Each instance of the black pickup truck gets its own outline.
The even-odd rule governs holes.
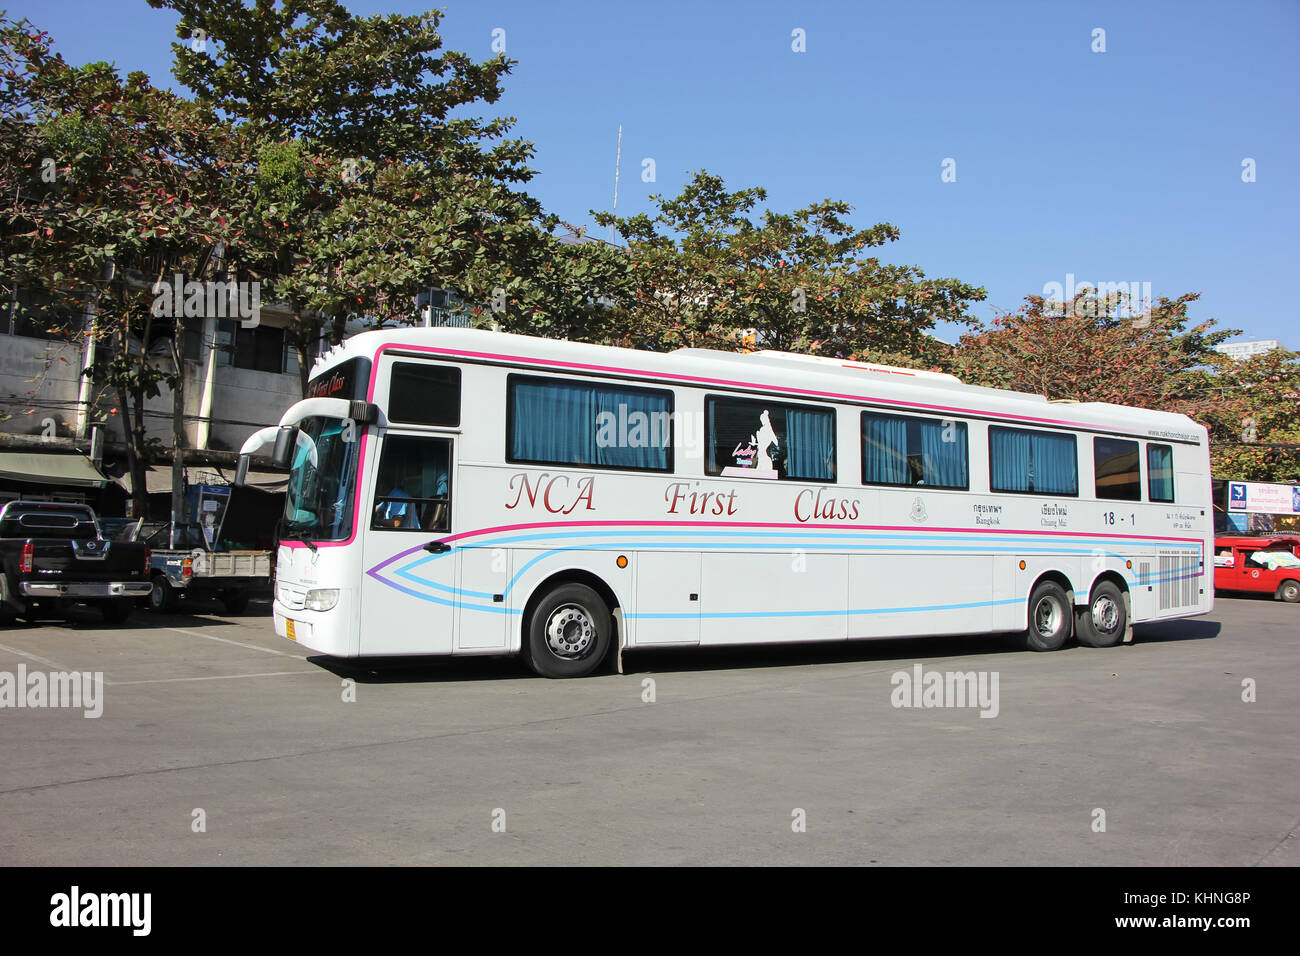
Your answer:
[[[7,623],[16,615],[31,621],[49,611],[58,612],[68,603],[84,602],[98,607],[107,623],[125,623],[137,599],[150,593],[150,548],[136,542],[108,541],[101,536],[94,512],[84,505],[43,502],[11,501],[0,507],[0,623]]]

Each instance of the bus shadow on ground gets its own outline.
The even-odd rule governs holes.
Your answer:
[[[960,664],[960,658],[1008,654],[1032,654],[1017,646],[1018,634],[991,634],[974,636],[915,637],[831,642],[640,650],[624,652],[624,675],[812,666],[837,663],[879,663],[883,665],[949,658]],[[341,677],[367,684],[462,682],[528,679],[540,680],[516,657],[408,657],[351,659],[311,656],[308,661]],[[1138,625],[1135,630],[1135,644],[1214,639],[1222,631],[1219,622],[1184,619]],[[1091,649],[1072,646],[1058,653],[1106,654],[1108,649]],[[610,675],[615,671],[612,662],[592,676]]]
[[[307,657],[308,662],[332,673],[341,678],[353,680],[360,684],[439,683],[489,681],[538,678],[519,657],[449,657],[445,656],[380,658],[339,658],[317,655]]]
[[[1217,621],[1198,619],[1179,619],[1159,622],[1151,622],[1135,625],[1134,644],[1211,639],[1216,638],[1222,630],[1222,625]]]
[[[217,597],[201,597],[187,600],[173,610],[161,612],[137,606],[126,621],[120,624],[107,624],[98,608],[86,605],[73,605],[61,611],[49,611],[27,626],[36,627],[48,625],[64,626],[77,630],[145,630],[157,628],[237,626],[242,619],[272,616],[271,597],[250,599],[246,609],[239,615],[229,615]],[[21,622],[14,626],[24,626]]]

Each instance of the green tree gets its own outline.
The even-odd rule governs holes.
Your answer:
[[[198,104],[237,125],[254,161],[246,171],[248,193],[255,197],[234,255],[265,281],[269,298],[287,306],[305,385],[307,351],[323,330],[337,342],[349,317],[380,323],[415,321],[415,296],[431,287],[449,288],[475,304],[481,321],[536,334],[582,335],[592,316],[587,301],[609,275],[615,281],[621,264],[602,251],[562,249],[552,234],[558,222],[521,188],[531,177],[532,144],[507,137],[514,119],[469,116],[477,105],[496,103],[512,63],[500,55],[478,64],[464,53],[443,50],[440,10],[411,15],[355,16],[334,0],[286,0],[281,4],[176,0],[148,0],[179,14],[173,73],[195,93]]]
[[[627,304],[629,343],[658,349],[680,346],[743,347],[747,344],[845,358],[900,361],[927,366],[939,361],[943,345],[927,333],[940,321],[970,324],[968,304],[984,299],[984,290],[953,279],[927,279],[918,267],[883,263],[872,251],[898,239],[900,230],[885,222],[861,230],[847,222],[853,207],[830,198],[789,213],[757,212],[767,193],[759,187],[730,192],[721,178],[700,170],[675,199],[652,195],[655,213],[619,218],[608,212],[594,213],[601,226],[613,225],[628,242],[633,284]]]
[[[1218,399],[1204,388],[1205,375],[1228,361],[1214,347],[1235,332],[1216,328],[1213,318],[1193,324],[1187,309],[1200,295],[1192,292],[1175,299],[1161,298],[1144,311],[1116,296],[1102,302],[1083,291],[1063,308],[1038,296],[1030,296],[1016,313],[996,316],[987,324],[964,334],[949,356],[948,369],[968,383],[1041,394],[1053,399],[1105,402],[1182,412],[1203,421],[1213,414]]]
[[[1213,474],[1218,478],[1283,483],[1300,483],[1300,353],[1278,349],[1241,361],[1232,361],[1216,372],[1202,377],[1200,387],[1217,398],[1215,412],[1206,422],[1211,431]]]
[[[149,451],[143,420],[145,398],[159,395],[161,383],[178,388],[183,367],[175,320],[167,320],[172,362],[154,362],[144,352],[158,330],[152,284],[181,272],[192,277],[211,271],[215,250],[238,239],[234,215],[225,209],[223,188],[232,162],[221,153],[230,132],[181,98],[153,87],[142,72],[123,78],[103,62],[73,68],[51,51],[50,37],[27,22],[0,21],[0,51],[5,83],[0,120],[7,146],[0,160],[0,185],[4,191],[4,254],[8,282],[47,291],[72,314],[89,318],[58,330],[77,343],[89,336],[97,342],[99,383],[116,397],[134,488],[144,489],[144,469]],[[150,282],[130,280],[128,267],[145,269]],[[145,495],[133,496],[138,515],[148,507]]]

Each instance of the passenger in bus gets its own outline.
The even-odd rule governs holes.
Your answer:
[[[419,456],[401,456],[395,458],[390,474],[390,487],[387,493],[381,496],[381,502],[376,508],[375,526],[414,530],[443,530],[446,526],[446,499],[448,485],[446,460],[422,461]],[[425,494],[426,482],[430,477],[433,488],[433,494]],[[406,488],[422,493],[414,496]],[[431,502],[430,498],[445,499]]]

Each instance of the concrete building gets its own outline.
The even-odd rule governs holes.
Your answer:
[[[115,480],[125,471],[123,430],[115,396],[84,373],[104,358],[102,347],[88,338],[49,331],[52,325],[81,328],[85,318],[61,315],[40,297],[16,292],[0,320],[0,500],[48,492],[57,497],[81,499],[114,513]],[[285,342],[286,314],[264,307],[257,327],[243,328],[238,320],[203,318],[184,320],[184,432],[188,463],[233,466],[235,452],[249,434],[277,419],[283,409],[301,397],[297,352]],[[144,432],[170,452],[172,443],[173,395],[164,383],[158,396],[145,399]],[[170,328],[148,346],[149,361],[171,370]],[[164,466],[150,474],[148,493],[170,492],[170,472]],[[130,482],[116,481],[125,497]]]

